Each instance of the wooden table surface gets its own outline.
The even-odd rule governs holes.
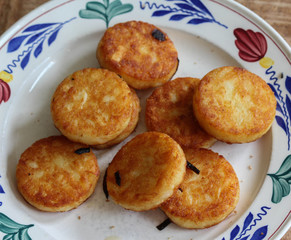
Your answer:
[[[285,39],[287,43],[291,46],[291,0],[237,0],[237,1],[251,10],[256,13],[265,20]],[[0,35],[6,30],[14,23],[20,18],[42,4],[49,0],[0,0]],[[291,227],[288,232],[284,236],[281,240],[291,240]]]

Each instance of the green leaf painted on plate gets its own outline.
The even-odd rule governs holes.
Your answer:
[[[15,239],[16,240],[31,240],[31,238],[28,233],[28,229],[33,226],[35,225],[31,224],[27,225],[17,223],[3,213],[0,213],[0,231],[6,234],[3,238],[3,240]]]
[[[282,195],[283,197],[287,196],[290,192],[290,186],[286,180],[282,178],[278,178],[280,179],[278,180],[282,188]]]
[[[106,6],[103,4],[99,2],[88,2],[86,5],[86,9],[99,12],[100,13],[104,15],[106,14]]]
[[[111,10],[111,12],[109,12],[108,17],[109,22],[113,17],[114,17],[118,15],[124,14],[128,12],[132,11],[133,7],[131,4],[123,4],[125,5],[118,6]]]
[[[89,10],[85,9],[83,9],[79,11],[79,16],[83,18],[90,19],[101,19],[105,21],[107,21],[106,17],[104,17],[106,16],[96,11]]]
[[[108,0],[103,0],[103,4],[102,2],[93,1],[87,2],[86,7],[86,9],[82,9],[79,11],[79,15],[81,18],[90,19],[100,19],[106,22],[106,28],[108,28],[109,24],[109,23],[113,17],[123,14],[127,13],[133,10],[133,5],[131,4],[124,4],[119,0],[114,0],[111,2]]]
[[[291,155],[287,156],[286,158],[279,169],[275,174],[278,176],[285,176],[285,178],[288,174],[291,178]]]
[[[290,194],[291,174],[291,155],[288,155],[283,162],[278,170],[275,174],[266,174],[271,177],[273,184],[273,191],[271,201],[274,203],[279,203],[282,199],[284,197]]]

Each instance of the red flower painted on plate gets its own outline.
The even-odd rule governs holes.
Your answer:
[[[265,56],[267,49],[267,42],[263,34],[259,32],[255,32],[251,30],[245,30],[241,28],[238,28],[234,30],[234,34],[237,39],[235,42],[235,44],[239,50],[239,54],[240,58],[248,62],[255,62],[260,60],[260,65],[265,68],[268,68],[275,63],[274,62],[271,58]]]
[[[8,83],[7,83],[1,79],[0,80],[0,103],[1,105],[2,101],[7,102],[10,97],[11,92]]]
[[[13,79],[13,75],[5,71],[0,71],[0,105],[3,101],[6,102],[9,100],[11,94],[11,90],[9,84],[8,86],[8,82],[12,81]]]

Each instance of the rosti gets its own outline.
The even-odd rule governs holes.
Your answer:
[[[219,140],[229,143],[243,143],[255,141],[266,133],[270,128],[275,117],[276,109],[276,100],[273,92],[266,82],[260,77],[244,69],[230,66],[226,66],[215,69],[208,73],[202,78],[194,95],[193,102],[193,107],[194,113],[201,127],[207,132]]]
[[[96,145],[105,143],[117,137],[129,124],[131,117],[133,102],[132,94],[127,84],[115,73],[104,69],[90,68],[86,68],[75,72],[71,75],[65,78],[58,86],[52,98],[51,105],[51,112],[53,121],[57,129],[70,140],[90,145]]]
[[[161,85],[170,79],[175,73],[179,64],[177,51],[173,43],[165,32],[153,25],[145,22],[137,21],[127,21],[129,22],[119,23],[107,29],[100,41],[97,48],[96,55],[101,67],[111,70],[122,76],[125,81],[132,87],[138,89],[144,89]]]
[[[196,229],[201,228],[206,228],[217,224],[225,219],[235,208],[239,200],[239,196],[240,190],[238,178],[231,164],[222,156],[207,149],[189,149],[184,149],[186,160],[199,169],[200,173],[198,174],[187,168],[185,177],[182,183],[172,196],[160,206],[161,208],[171,220],[171,221],[184,228]]]
[[[139,118],[139,114],[141,110],[140,101],[134,89],[131,88],[131,90],[133,97],[133,107],[130,121],[128,125],[123,131],[123,132],[114,139],[110,141],[103,144],[96,145],[92,146],[97,149],[101,149],[108,148],[121,142],[125,139],[133,132],[136,127],[138,123]]]
[[[200,81],[199,79],[187,77],[188,78],[178,78],[168,82],[154,90],[150,97],[146,100],[146,125],[149,131],[157,131],[165,133],[172,137],[175,140],[183,147],[201,147],[208,148],[217,140],[205,132],[199,125],[193,113],[193,104],[192,106],[194,90],[198,85]]]
[[[184,153],[182,149],[177,142],[164,133],[154,132],[146,132],[138,135],[122,147],[115,156],[109,165],[107,171],[106,183],[109,195],[113,200],[116,203],[127,209],[135,211],[143,211],[153,209],[157,207],[163,202],[171,196],[181,183],[184,177],[186,170],[186,161]]]
[[[16,171],[17,184],[19,191],[27,202],[39,210],[51,212],[61,212],[70,210],[76,208],[92,195],[99,177],[100,172],[96,157],[87,145],[72,142],[63,136],[52,136],[37,141],[24,151],[19,160]]]

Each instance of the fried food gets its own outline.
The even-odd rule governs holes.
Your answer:
[[[190,148],[184,150],[186,158],[190,163],[200,170],[199,175],[189,169],[186,170],[186,174],[183,182],[171,197],[161,205],[161,208],[171,220],[171,221],[184,228],[206,228],[217,224],[226,218],[235,208],[239,200],[239,195],[240,189],[237,176],[231,164],[222,156],[207,149],[188,149]]]
[[[96,53],[97,58],[101,67],[111,70],[122,76],[125,81],[132,87],[136,89],[144,89],[161,85],[170,79],[176,71],[178,66],[178,53],[173,43],[165,32],[151,24],[139,21],[128,21],[130,22],[119,23],[107,29],[104,35],[98,45]]]
[[[52,136],[37,141],[24,151],[19,160],[16,171],[16,176],[18,189],[26,201],[39,210],[51,212],[61,212],[70,210],[76,208],[92,195],[99,177],[100,172],[96,157],[87,145],[72,142],[63,136]]]
[[[186,170],[186,161],[184,153],[179,144],[167,135],[159,132],[146,132],[138,135],[122,147],[114,157],[107,170],[107,178],[106,182],[109,195],[116,203],[127,209],[135,211],[143,211],[155,208],[171,196],[183,180]]]
[[[127,84],[115,73],[103,69],[88,68],[74,72],[72,75],[65,78],[58,86],[53,96],[51,104],[51,112],[54,123],[61,133],[71,140],[89,145],[94,145],[103,144],[114,139],[123,132],[130,122],[133,105],[133,99],[132,94]]]
[[[273,92],[266,82],[258,76],[244,69],[236,67],[227,66],[215,69],[205,75],[202,79],[194,95],[193,102],[194,113],[201,127],[207,132],[219,140],[229,143],[242,143],[255,141],[266,133],[270,128],[275,117],[276,109],[276,100]]]
[[[141,110],[140,103],[139,99],[135,91],[131,88],[132,95],[133,99],[133,107],[130,121],[127,127],[123,130],[121,134],[114,139],[110,141],[103,144],[92,146],[97,149],[101,149],[108,148],[121,142],[125,139],[133,132],[136,127],[138,123],[139,118],[139,114]]]
[[[193,113],[193,106],[192,106],[194,90],[199,84],[200,80],[196,78],[189,78],[178,78],[168,82],[161,86],[155,89],[151,95],[147,100],[146,105],[146,124],[149,131],[156,131],[166,133],[179,143],[183,147],[201,147],[208,148],[217,140],[205,132],[199,125]]]

